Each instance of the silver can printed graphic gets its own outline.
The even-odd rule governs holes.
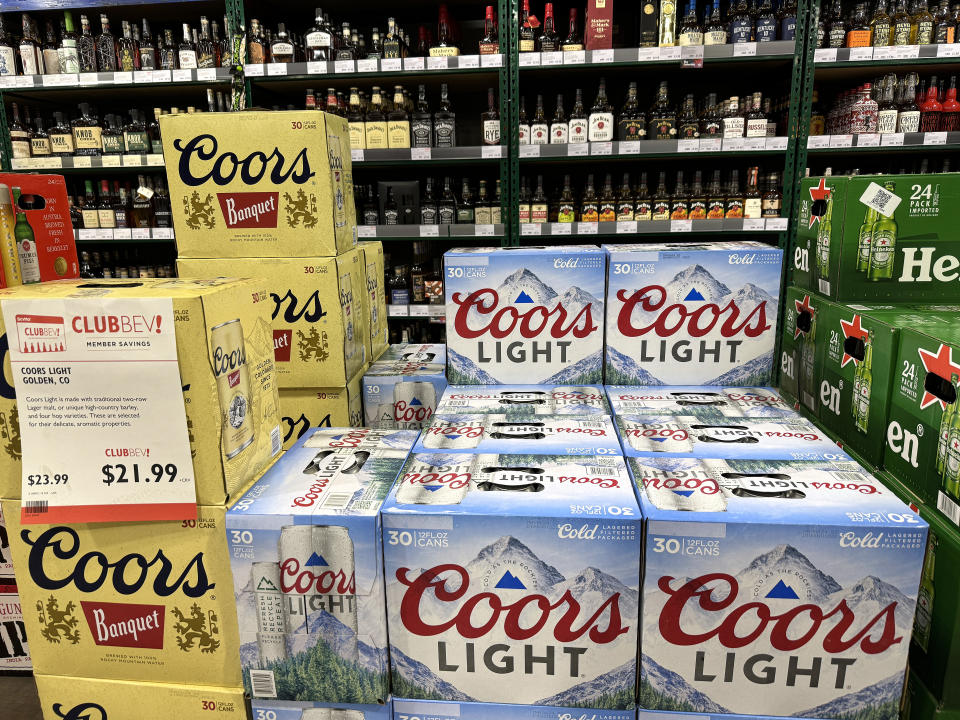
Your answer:
[[[419,381],[409,382],[405,381],[396,383],[393,390],[393,417],[398,429],[419,429],[429,422],[436,409],[437,403],[436,390],[433,383]]]
[[[286,658],[284,634],[286,628],[284,610],[284,602],[280,582],[280,568],[276,562],[254,562],[251,566],[251,585],[254,591],[257,616],[257,641],[261,665],[280,661]]]
[[[345,324],[344,331],[344,357],[347,364],[359,353],[363,354],[363,346],[362,339],[357,336],[356,329],[356,323],[357,315],[350,273],[342,273],[339,279],[340,299]]]
[[[211,327],[210,336],[214,368],[221,411],[222,452],[227,459],[235,457],[254,441],[253,420],[253,409],[250,405],[252,396],[246,359],[243,330],[239,318]]]
[[[483,440],[486,433],[486,422],[482,419],[477,420],[453,419],[448,420],[437,416],[423,432],[423,446],[430,449],[470,449],[477,448]]]
[[[700,477],[681,472],[670,474],[651,472],[637,460],[631,459],[635,476],[642,485],[647,496],[659,509],[698,512],[725,512],[727,507],[727,500],[724,492],[714,477]]]
[[[464,499],[470,489],[471,477],[471,465],[467,463],[450,466],[435,465],[412,459],[403,470],[396,493],[396,499],[399,504],[444,505],[457,505]]]
[[[685,424],[669,420],[657,421],[643,421],[617,418],[622,428],[622,437],[626,438],[632,448],[637,451],[672,453],[691,453],[695,444],[688,428]]]

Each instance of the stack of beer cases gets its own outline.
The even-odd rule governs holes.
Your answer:
[[[445,369],[447,353],[445,344],[420,344],[404,343],[389,346],[380,359],[372,363],[363,377],[362,390],[363,395],[364,425],[379,429],[419,429],[429,423],[437,407],[437,402],[447,384]]]
[[[390,687],[379,509],[418,436],[416,431],[337,428],[311,429],[239,500],[226,517],[240,634],[239,650],[245,690],[251,695],[255,718],[287,718],[291,720],[390,720]]]
[[[920,517],[773,392],[764,388],[704,387],[607,387],[627,462],[637,487],[646,529],[642,583],[640,720],[681,712],[831,718],[856,715],[896,718],[902,689],[927,528]]]
[[[213,126],[209,116],[170,116],[162,128],[178,250],[178,272],[181,277],[256,277],[266,284],[266,294],[256,299],[270,308],[285,446],[290,447],[309,427],[362,425],[360,382],[367,365],[387,348],[383,247],[379,242],[356,243],[356,224],[348,130],[344,118],[317,112],[252,112],[217,115]]]
[[[960,711],[960,687],[950,680],[960,674],[960,589],[954,569],[960,550],[960,420],[957,388],[960,369],[958,250],[954,212],[960,200],[960,175],[954,174],[810,178],[802,182],[797,235],[792,254],[792,285],[787,291],[781,349],[782,388],[806,412],[873,469],[903,498],[916,504],[931,527],[921,601],[911,647],[911,667],[919,686],[914,694],[940,709]]]
[[[268,305],[256,301],[267,292],[254,280],[149,280],[100,285],[92,297],[87,281],[48,283],[0,291],[0,307],[12,299],[52,300],[68,306],[78,298],[96,297],[128,307],[139,299],[169,299],[176,322],[176,349],[190,446],[197,503],[195,520],[125,522],[122,506],[100,512],[101,522],[78,522],[41,501],[24,514],[21,502],[21,441],[17,402],[12,393],[0,393],[0,410],[5,434],[4,452],[0,453],[0,495],[19,592],[26,611],[23,618],[44,717],[129,717],[132,713],[141,720],[198,716],[240,720],[246,713],[238,657],[237,611],[229,589],[231,580],[225,523],[226,507],[271,464],[282,449]],[[0,326],[0,343],[17,342],[19,330]],[[6,353],[4,375],[11,378],[10,353]],[[63,428],[63,448],[70,448],[69,428]],[[221,373],[225,355],[238,361]],[[45,453],[69,452],[58,448],[44,448]]]
[[[2,506],[0,506],[0,675],[11,674],[29,674],[31,667],[30,657],[20,598],[18,594],[10,551],[8,535],[3,519]]]

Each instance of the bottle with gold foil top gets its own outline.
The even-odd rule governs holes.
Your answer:
[[[394,89],[393,109],[387,115],[388,141],[388,148],[410,148],[410,130],[409,115],[406,110],[404,94],[402,86],[397,85]]]
[[[351,149],[365,149],[365,127],[363,111],[360,102],[358,87],[350,87],[349,104],[347,114],[348,125],[350,137],[350,145]]]
[[[888,47],[891,43],[891,33],[892,31],[891,18],[888,12],[888,5],[887,0],[877,0],[876,7],[870,23],[871,33],[871,44],[875,47]]]
[[[387,120],[382,108],[382,100],[380,86],[373,86],[372,93],[364,124],[365,130],[365,144],[367,149],[383,149],[388,148],[387,125]]]
[[[15,214],[9,186],[0,183],[0,264],[2,268],[6,287],[13,287],[23,284],[19,263],[17,245],[15,234]]]
[[[677,9],[675,0],[661,0],[658,28],[658,43],[660,47],[674,47],[677,43]]]

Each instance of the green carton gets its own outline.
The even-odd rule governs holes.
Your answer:
[[[816,416],[817,407],[816,386],[817,343],[821,341],[823,334],[818,329],[820,310],[825,301],[806,290],[791,286],[786,289],[784,316],[780,353],[780,389],[789,399],[798,402]]]

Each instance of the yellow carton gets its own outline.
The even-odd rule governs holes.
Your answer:
[[[365,299],[368,308],[364,315],[369,318],[369,338],[367,350],[367,357],[370,362],[374,356],[378,356],[388,345],[388,336],[386,302],[386,290],[384,286],[384,255],[383,246],[380,241],[363,241],[358,246],[364,255],[364,263],[366,274],[366,284],[367,292]]]
[[[80,298],[90,296],[113,298],[171,298],[173,303],[178,359],[196,482],[197,502],[202,505],[221,505],[262,473],[280,451],[282,445],[270,322],[270,305],[263,281],[227,279],[208,280],[162,279],[143,279],[135,281],[105,281],[71,280],[21,286],[0,291],[0,304],[11,298]],[[21,485],[20,436],[9,358],[7,332],[0,314],[0,359],[4,363],[0,392],[0,498],[19,498]],[[240,427],[225,434],[220,409],[229,407],[229,400],[222,404],[213,357],[224,353],[225,343],[245,352],[245,362],[237,370],[246,377],[239,387],[249,386],[248,410]]]
[[[280,393],[280,406],[284,436],[284,451],[292,446],[309,428],[324,427],[359,427],[363,425],[362,390],[362,380],[365,370],[361,370],[345,388],[281,388]]]
[[[368,318],[363,301],[366,286],[362,253],[355,248],[337,257],[281,258],[178,259],[178,274],[182,277],[216,277],[222,275],[254,277],[268,289],[272,314],[272,336],[277,379],[279,387],[343,387],[365,363],[367,355],[363,339],[369,337]]]
[[[44,675],[35,675],[44,720],[182,720],[193,718],[209,718],[213,720],[246,720],[245,702],[242,688],[235,688],[149,682],[145,683]]]
[[[199,506],[196,521],[59,525],[20,525],[20,502],[4,499],[3,505],[34,668],[36,673],[150,682],[162,677],[166,682],[237,687],[241,685],[238,629],[225,526],[226,507]]]
[[[356,224],[348,127],[345,118],[315,111],[255,112],[168,115],[161,117],[161,133],[179,257],[299,257],[334,256],[354,247]]]

